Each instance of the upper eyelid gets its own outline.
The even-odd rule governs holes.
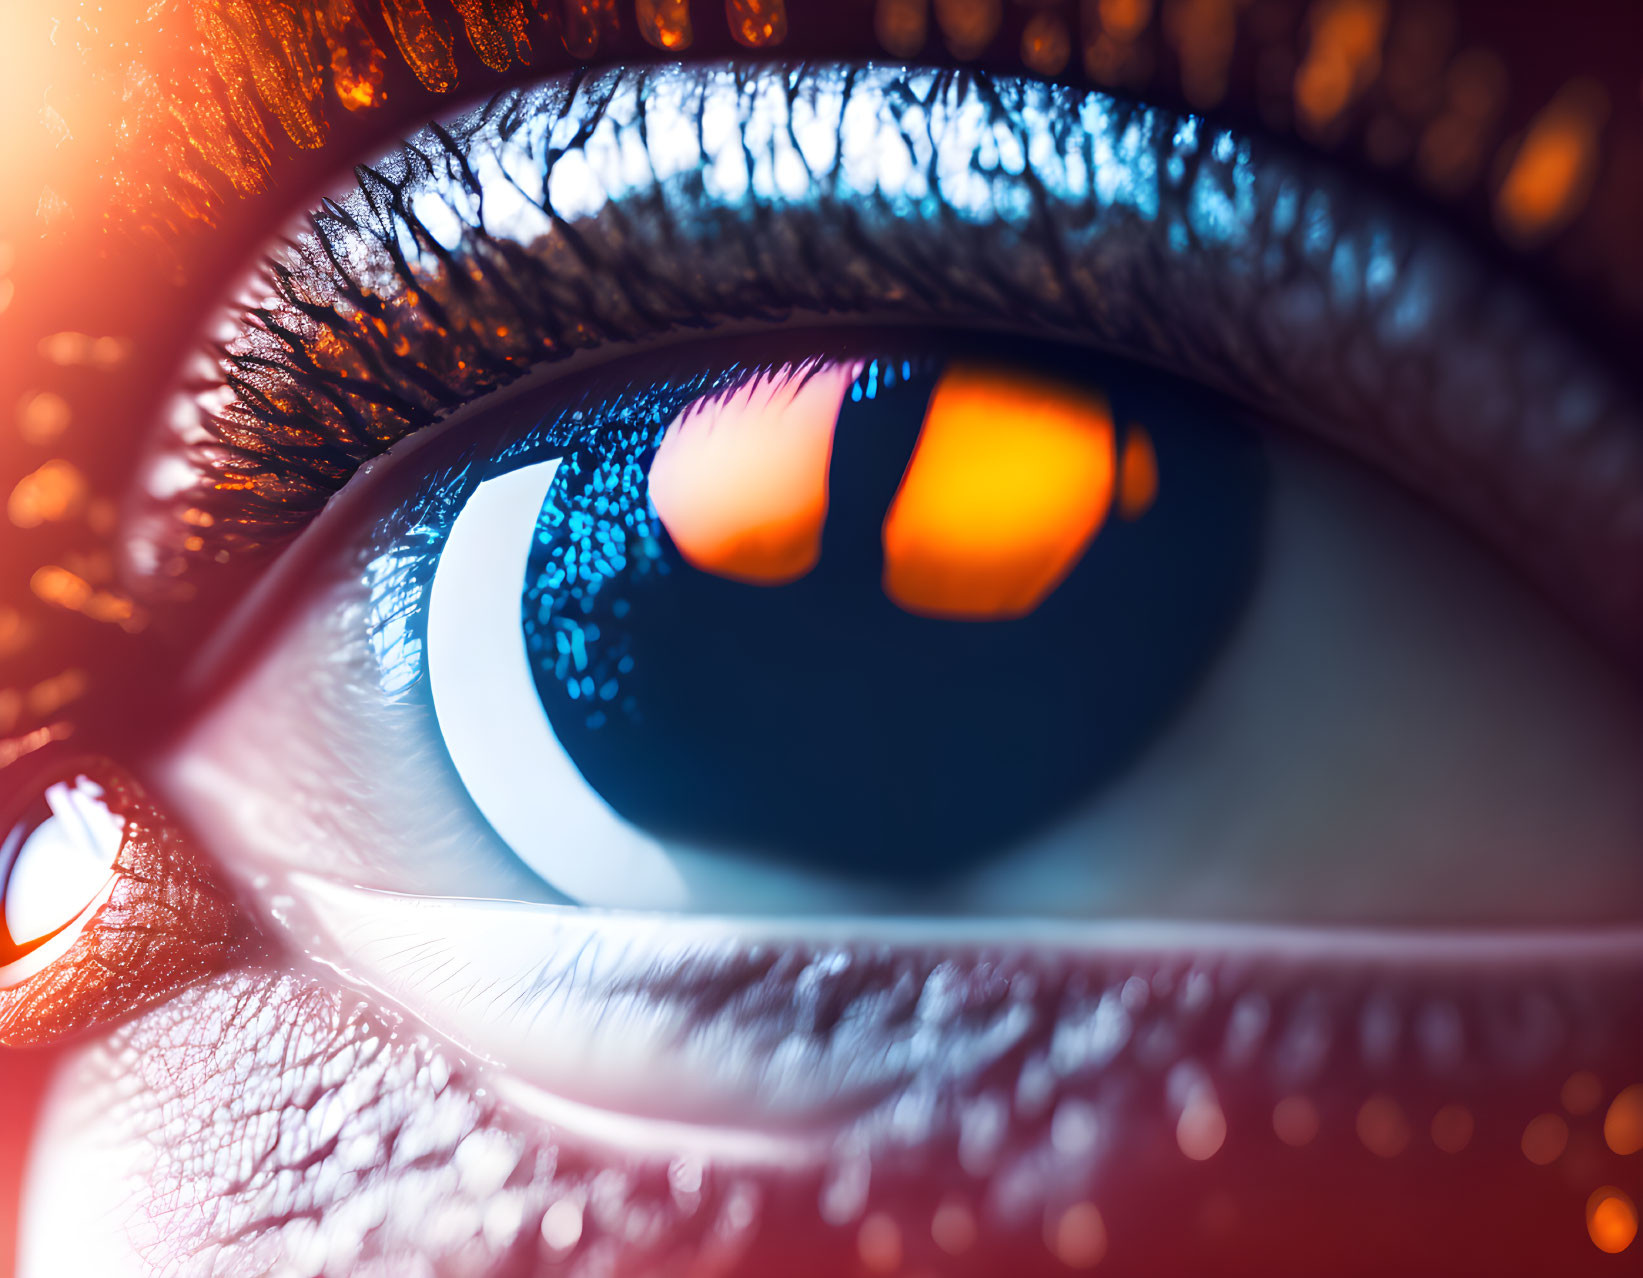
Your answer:
[[[1591,582],[1582,583],[1581,588],[1598,601],[1594,611],[1611,613],[1605,620],[1613,624],[1617,615],[1621,627],[1634,634],[1639,625],[1638,610],[1643,605],[1638,596],[1635,575],[1624,572],[1624,564],[1638,562],[1635,550],[1627,557],[1627,536],[1640,536],[1640,530],[1628,527],[1625,521],[1635,513],[1638,487],[1634,477],[1640,464],[1636,455],[1640,444],[1635,407],[1603,372],[1565,340],[1535,312],[1526,300],[1508,287],[1497,285],[1481,267],[1444,240],[1442,235],[1367,199],[1360,201],[1347,184],[1319,171],[1318,166],[1289,158],[1276,151],[1261,157],[1258,166],[1249,155],[1250,143],[1226,132],[1211,133],[1207,128],[1193,121],[1183,125],[1176,117],[1147,108],[1122,106],[1100,96],[1042,86],[1022,86],[1021,82],[1001,82],[1015,99],[1012,107],[986,102],[984,93],[975,86],[987,84],[981,81],[956,81],[939,72],[919,73],[922,79],[898,81],[894,72],[872,73],[890,77],[888,82],[876,83],[874,90],[883,99],[907,100],[909,94],[928,93],[938,86],[945,86],[948,92],[958,92],[960,98],[970,109],[1002,111],[1000,119],[1018,131],[1013,135],[1004,127],[1000,136],[1005,140],[1020,133],[1023,119],[1036,110],[1041,117],[1055,102],[1080,104],[1088,117],[1083,123],[1090,126],[1090,137],[1078,141],[1067,148],[1067,155],[1059,157],[1063,164],[1078,161],[1079,147],[1104,148],[1115,154],[1128,146],[1129,154],[1109,161],[1119,179],[1131,180],[1136,177],[1135,169],[1144,169],[1149,162],[1154,170],[1150,179],[1156,188],[1152,193],[1154,203],[1172,201],[1181,206],[1181,222],[1203,239],[1193,250],[1200,255],[1224,248],[1243,234],[1247,242],[1234,243],[1234,247],[1244,250],[1242,269],[1261,273],[1260,253],[1277,248],[1291,254],[1293,260],[1285,264],[1301,267],[1300,279],[1288,283],[1290,304],[1304,302],[1333,304],[1331,274],[1340,261],[1339,247],[1343,245],[1361,254],[1383,252],[1395,275],[1382,280],[1380,286],[1394,312],[1389,316],[1383,306],[1380,313],[1369,307],[1361,318],[1372,319],[1381,324],[1398,318],[1397,309],[1400,305],[1406,313],[1414,301],[1430,304],[1443,303],[1442,314],[1414,315],[1415,323],[1411,331],[1386,337],[1386,333],[1368,332],[1360,334],[1367,349],[1356,352],[1369,360],[1368,368],[1359,370],[1358,385],[1347,386],[1346,367],[1329,370],[1329,375],[1339,384],[1310,388],[1324,403],[1312,407],[1327,417],[1332,395],[1335,415],[1361,433],[1359,437],[1347,438],[1343,441],[1364,451],[1365,446],[1391,449],[1395,446],[1407,448],[1409,441],[1375,441],[1362,438],[1365,385],[1373,386],[1376,377],[1384,378],[1391,372],[1398,372],[1407,377],[1412,369],[1423,377],[1423,384],[1410,386],[1405,403],[1396,406],[1403,419],[1393,412],[1391,421],[1377,421],[1370,424],[1383,432],[1399,428],[1421,437],[1418,441],[1428,453],[1448,448],[1452,454],[1448,461],[1450,472],[1443,477],[1446,481],[1457,477],[1475,480],[1481,474],[1498,474],[1500,468],[1468,460],[1467,451],[1479,452],[1477,440],[1464,438],[1457,440],[1445,438],[1445,428],[1451,430],[1458,425],[1472,425],[1464,420],[1468,410],[1475,408],[1477,394],[1504,387],[1519,393],[1507,410],[1507,421],[1494,423],[1494,433],[1502,438],[1488,445],[1533,454],[1559,450],[1609,448],[1610,471],[1620,473],[1621,482],[1615,482],[1613,473],[1606,477],[1592,475],[1589,469],[1577,477],[1575,489],[1582,483],[1588,484],[1587,497],[1571,504],[1578,517],[1581,510],[1591,516],[1598,505],[1592,495],[1613,505],[1629,499],[1634,505],[1601,513],[1590,519],[1592,526],[1579,534],[1598,544],[1606,536],[1611,539],[1606,549],[1599,545],[1597,553],[1574,557],[1577,562],[1598,565]],[[1205,359],[1205,351],[1219,344],[1225,349],[1226,340],[1211,331],[1214,322],[1227,323],[1227,300],[1199,290],[1191,299],[1183,299],[1183,280],[1178,272],[1172,277],[1168,271],[1159,271],[1153,263],[1156,278],[1151,279],[1163,293],[1175,293],[1175,310],[1155,308],[1150,316],[1154,330],[1161,328],[1169,330],[1161,339],[1157,331],[1136,333],[1113,332],[1113,316],[1105,316],[1106,332],[1098,325],[1104,318],[1090,309],[1095,293],[1084,297],[1062,297],[1063,314],[1058,317],[1063,331],[1049,330],[1055,336],[1078,335],[1080,323],[1086,336],[1092,331],[1109,345],[1126,352],[1159,361],[1178,357],[1189,363],[1196,357],[1199,366],[1188,370],[1214,386],[1219,376],[1224,382],[1229,366],[1239,364],[1238,352],[1226,349],[1210,350],[1211,358]],[[411,205],[439,194],[452,203],[474,202],[470,161],[482,167],[491,158],[493,193],[503,193],[508,185],[497,176],[508,165],[497,156],[511,156],[512,161],[525,163],[524,174],[531,163],[545,164],[542,149],[548,141],[541,135],[528,143],[520,133],[507,140],[500,139],[497,121],[508,116],[508,109],[522,94],[552,94],[552,89],[519,90],[462,125],[452,125],[453,131],[427,135],[416,149],[405,151],[409,200]],[[375,219],[379,224],[374,242],[370,234],[356,234],[345,219],[340,221],[330,214],[323,215],[322,226],[328,226],[335,241],[346,241],[345,247],[357,272],[376,273],[373,283],[380,287],[393,285],[394,259],[401,238],[411,245],[411,239],[402,235],[399,227],[388,227],[395,219],[385,211],[393,200],[381,198],[393,191],[394,184],[375,178],[367,178],[365,185],[366,194],[357,199],[351,217],[359,217],[367,227]],[[353,286],[337,268],[337,244],[321,245],[316,242],[297,277],[294,296],[301,297],[311,289],[315,294],[306,301],[324,297],[328,291],[345,290]],[[1303,368],[1296,368],[1292,354],[1279,350],[1261,350],[1252,373],[1246,353],[1242,365],[1245,377],[1289,378],[1292,383],[1318,379]],[[1137,280],[1148,281],[1146,253],[1158,254],[1165,246],[1166,236],[1157,230],[1164,220],[1157,217],[1155,208],[1138,235],[1130,228],[1118,227],[1134,241],[1125,247],[1137,254],[1136,277],[1128,281],[1132,287]],[[600,92],[615,92],[632,96],[645,72],[612,72],[594,81]],[[1528,547],[1528,557],[1541,556],[1548,577],[1567,577],[1569,557],[1556,548],[1549,553],[1547,543]],[[1411,344],[1418,346],[1422,337],[1430,341],[1441,339],[1451,345],[1441,367],[1411,357]],[[774,101],[785,103],[792,86],[780,78],[782,72],[772,70],[760,73],[762,80],[750,81]],[[1453,324],[1457,306],[1462,304],[1481,305],[1486,299],[1490,308],[1486,314],[1468,317],[1477,320],[1469,328],[1487,330],[1483,332],[1456,332]],[[426,388],[427,374],[415,370],[416,358],[413,354],[410,368],[401,368],[401,389],[409,387],[413,397]],[[1453,365],[1473,379],[1462,386],[1431,386],[1434,372],[1442,373]],[[1533,518],[1525,518],[1522,527],[1496,527],[1485,529],[1498,537],[1542,533]],[[1374,280],[1373,272],[1362,272],[1355,278],[1349,269],[1347,283],[1367,295]],[[562,132],[552,140],[559,142],[573,135],[586,119],[562,119],[558,126]],[[734,277],[736,269],[747,265],[733,253],[719,261],[727,277]],[[1234,287],[1236,282],[1223,278],[1218,281],[1212,273],[1198,275],[1196,282],[1200,290],[1205,283],[1218,287]],[[1308,217],[1324,226],[1327,233],[1309,248]],[[298,310],[286,305],[284,322],[314,327]],[[1287,198],[1294,207],[1285,215],[1287,222],[1280,227],[1272,206]],[[699,298],[693,298],[692,305],[698,304],[696,313],[724,313],[723,305],[716,307]],[[424,230],[418,233],[433,257],[445,252]],[[1054,307],[1055,300],[1046,301],[1042,292],[1034,296],[1034,310],[1037,314]],[[1296,323],[1290,322],[1284,332],[1291,341],[1299,341],[1306,335],[1304,323],[1298,333]],[[676,89],[679,82],[699,80],[706,72],[682,72],[671,81]],[[266,353],[281,359],[280,351],[287,340],[283,335],[277,343],[263,343]],[[367,325],[362,335],[366,341],[381,344],[390,340],[385,326],[378,341]],[[1135,206],[1144,214],[1148,191],[1142,189],[1129,193],[1130,199],[1141,202]],[[1093,242],[1101,252],[1109,252],[1112,246],[1106,240],[1092,241],[1087,235],[1083,243],[1087,249]],[[1108,191],[1106,198],[1109,204],[1123,205],[1126,193]],[[534,282],[540,286],[558,286],[561,282],[550,276],[538,275]],[[652,88],[666,88],[670,82],[664,73],[658,73],[658,78],[648,82]],[[896,218],[886,218],[880,230],[886,235],[904,229],[892,225]],[[769,130],[769,144],[777,148],[782,142],[774,125]],[[1509,350],[1501,349],[1502,338],[1518,341],[1519,347]],[[957,224],[947,227],[951,234],[963,232],[962,216]],[[1252,221],[1248,204],[1253,197],[1259,217]],[[1445,413],[1436,411],[1438,403],[1446,400],[1448,422],[1444,420]],[[1266,237],[1258,243],[1248,237],[1254,231],[1259,231]],[[333,391],[339,386],[358,386],[361,382],[339,383],[333,378]],[[1203,207],[1196,210],[1197,222],[1193,221],[1194,210],[1189,207],[1195,199]],[[1618,564],[1623,571],[1604,573],[1605,567]],[[1117,232],[1105,227],[1100,233],[1118,239]],[[1132,295],[1127,299],[1130,305],[1138,305],[1143,299]],[[1233,391],[1241,391],[1249,398],[1248,387],[1233,386]],[[1530,483],[1541,484],[1540,475],[1530,474]],[[1217,216],[1224,222],[1231,217],[1232,225],[1216,225]],[[314,280],[303,281],[302,272],[313,273]],[[1473,495],[1498,499],[1498,494],[1478,493]],[[1417,485],[1424,478],[1430,483],[1430,476],[1415,475]],[[1357,204],[1365,204],[1367,212],[1354,211]],[[1183,300],[1190,300],[1194,303],[1189,310],[1182,305]],[[1521,428],[1522,437],[1512,439],[1513,432]],[[986,90],[996,96],[999,84]],[[459,156],[449,153],[453,147],[465,154]],[[248,420],[239,424],[255,428],[255,423]],[[392,359],[392,352],[379,351],[385,358]],[[327,272],[333,277],[328,285],[323,278]],[[476,209],[466,209],[470,217],[477,216]],[[996,314],[970,317],[996,319]],[[1032,246],[1017,245],[1025,254]],[[1204,136],[1200,140],[1194,131],[1203,129]],[[1544,500],[1544,490],[1532,495]],[[859,94],[856,98],[842,100],[859,102],[863,100]],[[322,410],[326,406],[320,400],[313,400]],[[1483,517],[1500,519],[1497,512]],[[1146,328],[1136,324],[1131,316],[1131,327]],[[1387,359],[1389,352],[1402,359]],[[909,218],[917,210],[904,210]],[[1634,478],[1626,478],[1628,465]],[[371,197],[373,192],[377,198],[373,209]],[[1398,461],[1396,455],[1381,460]],[[839,297],[835,294],[831,299],[836,306]],[[376,266],[368,266],[375,254]],[[431,210],[438,207],[436,203],[425,207]],[[395,430],[402,430],[407,423],[401,423]],[[1029,226],[1028,230],[1039,230],[1043,227]],[[1279,368],[1287,359],[1289,368]],[[1108,210],[1098,208],[1097,213],[1105,214]],[[1417,402],[1424,395],[1429,402]],[[422,412],[426,415],[429,406],[424,405]],[[516,201],[517,193],[507,192]],[[1493,385],[1488,384],[1488,378],[1496,379]],[[1111,278],[1101,281],[1111,286]],[[705,251],[699,242],[695,249]],[[967,139],[974,146],[976,137]],[[596,244],[593,251],[598,252],[601,246]],[[1263,359],[1271,367],[1262,367]],[[1479,386],[1480,374],[1485,382]],[[1419,268],[1412,271],[1411,262]],[[1411,420],[1424,415],[1424,420]],[[1117,323],[1122,330],[1122,318]]]
[[[1090,84],[1139,91],[1172,105],[1231,110],[1241,122],[1301,117],[1327,148],[1351,159],[1372,119],[1368,107],[1413,73],[1438,81],[1468,58],[1488,64],[1505,82],[1549,57],[1535,30],[1488,6],[1436,21],[1423,20],[1419,3],[1385,15],[1370,47],[1349,68],[1360,81],[1325,117],[1307,103],[1299,75],[1289,102],[1262,73],[1260,102],[1250,97],[1246,64],[1289,67],[1306,49],[1307,13],[1284,25],[1242,12],[1214,40],[1189,51],[1193,17],[1143,5],[1141,26],[1120,36],[1135,43],[1140,64],[1105,67],[1097,54],[1108,24],[1091,5],[1038,16],[1041,5],[1002,6],[989,39],[976,46],[990,5],[896,0],[679,0],[675,6],[638,5],[634,0],[533,0],[530,6],[477,7],[433,0],[426,25],[393,19],[407,0],[352,0],[339,8],[322,0],[288,0],[290,24],[259,23],[255,9],[202,0],[194,33],[156,11],[119,33],[140,88],[127,75],[124,93],[151,96],[130,118],[117,152],[116,183],[133,202],[127,213],[150,213],[186,236],[216,226],[216,218],[198,219],[176,187],[154,182],[141,164],[163,158],[163,171],[188,175],[200,189],[232,187],[242,205],[284,187],[302,155],[342,138],[357,144],[398,115],[400,125],[544,73],[652,60],[723,56],[752,48],[781,56],[914,57],[1005,72],[1079,78],[1079,62]],[[1559,51],[1576,55],[1551,71],[1616,82],[1621,102],[1630,94],[1632,67],[1613,31],[1573,19],[1559,27]],[[1414,184],[1456,208],[1491,180],[1476,161],[1525,119],[1496,105],[1489,129],[1455,155],[1456,171],[1435,176],[1421,168]],[[1039,32],[1066,38],[1056,61],[1044,61],[1044,44],[1026,39],[1037,17]],[[248,139],[211,117],[231,100]],[[661,29],[682,12],[691,37],[681,45]],[[744,21],[758,9],[779,15],[768,34]],[[95,44],[99,23],[120,20],[101,10],[81,21]],[[198,90],[197,101],[181,100],[172,87],[188,82]],[[244,144],[260,127],[269,134],[259,153]],[[168,63],[177,74],[169,80],[150,71]],[[1398,174],[1398,163],[1381,159],[1376,170]],[[244,89],[254,79],[260,102]]]

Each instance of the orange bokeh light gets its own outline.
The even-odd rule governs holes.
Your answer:
[[[658,515],[686,561],[701,571],[745,583],[770,586],[793,581],[807,574],[818,560],[828,504],[828,476],[835,425],[842,400],[860,367],[853,364],[824,367],[800,378],[789,370],[753,379],[725,395],[704,398],[687,407],[666,431],[649,472],[649,492]]]
[[[1614,1153],[1624,1156],[1643,1152],[1643,1084],[1633,1084],[1623,1090],[1615,1097],[1605,1115],[1604,1128],[1605,1141]]]
[[[1448,1154],[1458,1154],[1470,1144],[1475,1128],[1475,1121],[1470,1111],[1461,1105],[1446,1105],[1435,1114],[1430,1125],[1430,1135],[1435,1146],[1441,1151]]]
[[[1593,1243],[1602,1251],[1609,1254],[1617,1254],[1628,1249],[1637,1236],[1638,1220],[1636,1208],[1628,1196],[1613,1186],[1605,1186],[1593,1192],[1588,1201],[1586,1211],[1588,1233]]]
[[[1291,1147],[1300,1148],[1310,1143],[1318,1134],[1320,1126],[1320,1117],[1316,1107],[1307,1097],[1296,1095],[1284,1098],[1277,1103],[1273,1112],[1273,1128],[1279,1139]]]
[[[930,401],[918,443],[883,526],[884,592],[901,607],[920,616],[973,620],[1015,618],[1031,613],[1070,572],[1107,516],[1114,494],[1116,467],[1113,424],[1105,398],[1087,389],[1016,371],[954,366],[943,375]]]
[[[1562,1155],[1568,1144],[1569,1134],[1567,1123],[1557,1114],[1546,1113],[1538,1116],[1529,1122],[1522,1135],[1520,1143],[1523,1154],[1533,1164],[1543,1166],[1554,1162]]]
[[[1411,1132],[1403,1111],[1396,1101],[1386,1095],[1375,1095],[1367,1099],[1359,1109],[1356,1120],[1356,1129],[1360,1140],[1369,1151],[1383,1158],[1393,1158],[1403,1153],[1410,1143]]]
[[[1593,1112],[1601,1103],[1603,1094],[1601,1081],[1592,1072],[1583,1070],[1570,1075],[1561,1089],[1560,1098],[1565,1109],[1570,1113],[1578,1116]]]
[[[1581,207],[1600,156],[1599,133],[1608,111],[1607,97],[1597,83],[1580,79],[1564,87],[1532,122],[1497,193],[1497,213],[1503,229],[1518,240],[1531,240],[1570,219]]]

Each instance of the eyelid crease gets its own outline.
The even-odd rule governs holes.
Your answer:
[[[418,136],[312,214],[308,229],[269,254],[257,296],[228,316],[232,336],[215,349],[216,385],[196,396],[158,450],[126,557],[138,582],[168,582],[283,542],[371,455],[543,363],[610,342],[634,342],[729,320],[802,314],[1025,331],[1166,367],[1367,458],[1450,511],[1623,647],[1643,639],[1643,426],[1631,396],[1516,290],[1447,238],[1306,161],[1195,119],[1051,84],[919,69],[725,64],[612,72],[505,93],[481,110]],[[212,527],[186,526],[186,547],[179,511],[207,511]]]

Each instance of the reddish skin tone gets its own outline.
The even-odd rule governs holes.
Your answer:
[[[1365,1017],[1367,986],[1358,973],[1319,972],[1308,980],[1337,1012],[1324,1081],[1310,1089],[1323,1117],[1320,1137],[1301,1153],[1271,1136],[1271,1107],[1285,1092],[1266,1069],[1218,1066],[1214,1080],[1229,1139],[1208,1163],[1188,1164],[1173,1145],[1177,1116],[1141,1035],[1079,1089],[1124,1098],[1125,1156],[1098,1196],[1112,1242],[1100,1272],[1201,1273],[1259,1255],[1263,1274],[1458,1272],[1622,1273],[1635,1256],[1603,1257],[1583,1237],[1583,1207],[1590,1188],[1613,1182],[1643,1200],[1638,1161],[1608,1154],[1597,1137],[1603,1111],[1571,1120],[1570,1152],[1550,1168],[1533,1167],[1517,1149],[1524,1123],[1557,1107],[1562,1082],[1578,1068],[1594,1071],[1610,1091],[1634,1079],[1643,1056],[1643,974],[1627,970],[1550,972],[1544,966],[1463,981],[1460,1064],[1436,1079],[1419,1065],[1422,995],[1444,978],[1410,979],[1389,1018],[1400,1031],[1392,1063],[1375,1064]],[[33,336],[67,328],[137,335],[137,356],[119,373],[79,389],[75,420],[104,426],[59,445],[105,491],[128,475],[142,406],[156,401],[191,336],[189,324],[262,235],[330,172],[456,102],[423,92],[391,56],[388,110],[340,118],[324,151],[299,151],[279,141],[271,191],[225,210],[216,233],[186,243],[190,284],[175,288],[159,254],[117,251],[87,272],[87,239],[68,238],[20,253],[0,393],[8,405],[43,382]],[[1635,50],[1643,46],[1636,9],[1599,3],[1557,7],[1558,26],[1482,3],[1461,6],[1463,39],[1499,50],[1511,69],[1514,95],[1504,127],[1514,130],[1570,76],[1586,72],[1613,86],[1609,137],[1621,195],[1575,233],[1532,247],[1517,266],[1564,297],[1580,328],[1609,350],[1634,353],[1643,330],[1643,270],[1636,227],[1643,224]],[[92,1081],[105,1058],[141,1071],[174,1122],[247,1097],[242,1076],[210,1066],[209,1046],[227,1036],[251,1048],[253,1011],[273,1008],[279,1037],[309,1033],[281,1088],[310,1101],[320,1065],[395,1020],[274,957],[203,981],[138,1017],[75,1065]],[[751,1239],[731,1204],[738,1177],[710,1172],[689,1212],[655,1164],[634,1167],[633,1189],[589,1210],[577,1256],[592,1264],[634,1204],[667,1204],[654,1252],[628,1252],[617,1271],[659,1273],[687,1252],[705,1273],[860,1273],[854,1228],[818,1228],[814,1178],[769,1178]],[[493,1129],[515,1134],[522,1197],[516,1273],[537,1248],[536,1218],[556,1195],[587,1184],[610,1155],[580,1151],[477,1093],[483,1073],[411,1028],[352,1067],[366,1087],[373,1140],[402,1135],[419,1095],[419,1071],[434,1055],[450,1058],[446,1103],[461,1121],[412,1168],[441,1166],[464,1135]],[[65,654],[113,677],[74,711],[81,740],[133,758],[165,719],[166,672],[186,659],[177,628],[164,619],[138,637],[54,613],[55,638],[13,658],[6,674],[22,686],[61,670]],[[55,1057],[33,1051],[0,1057],[0,1256],[9,1256],[28,1120]],[[871,1206],[920,1219],[947,1187],[976,1188],[947,1148],[935,1143],[876,1172]],[[955,1263],[909,1232],[906,1269],[939,1264],[946,1273],[1052,1272],[1036,1212],[1015,1230],[1001,1229]],[[793,0],[787,52],[856,57],[875,52],[858,4],[838,1],[808,9]],[[1357,1106],[1380,1092],[1394,1097],[1413,1124],[1409,1150],[1389,1161],[1365,1152],[1354,1130]],[[1190,1019],[1181,1050],[1209,1059],[1223,1055],[1240,982],[1232,981]],[[1459,1101],[1478,1114],[1478,1135],[1463,1155],[1436,1154],[1423,1128],[1439,1106]],[[1489,1044],[1489,1010],[1516,1009],[1538,1051],[1510,1066]],[[17,183],[27,196],[46,180],[74,206],[95,160],[69,146],[39,181]],[[1486,194],[1463,194],[1442,212],[1482,242],[1493,239]],[[63,551],[38,539],[5,553],[6,588]],[[1260,121],[1253,75],[1236,73],[1222,108],[1228,119]],[[199,1192],[199,1183],[173,1170],[190,1148],[182,1138],[160,1143],[155,1182]],[[461,92],[476,96],[549,67],[501,73],[465,64]],[[248,1264],[300,1216],[300,1200],[265,1232],[235,1240]],[[696,55],[735,52],[717,20],[698,10]],[[1294,976],[1268,970],[1251,980],[1276,1008],[1296,999]],[[496,1257],[429,1245],[452,1274],[491,1268]],[[896,982],[896,974],[866,964],[859,988],[838,991],[838,1006]],[[408,1203],[434,1204],[451,1186],[399,1174]],[[221,1232],[236,1236],[259,1213],[229,1194]],[[341,1154],[333,1148],[303,1164],[307,1184]],[[1163,75],[1147,95],[1173,105],[1181,91]],[[221,916],[196,939],[222,944],[232,927]],[[1549,1007],[1559,1031],[1541,1041],[1532,1022]],[[1032,1148],[1043,1127],[1024,1121],[1011,1140]],[[1017,69],[1004,40],[985,64]],[[391,1256],[358,1272],[405,1273]],[[5,226],[8,241],[32,247],[32,233]],[[208,1139],[249,1138],[231,1123]],[[192,1033],[161,1042],[166,1030],[187,1024]],[[1104,967],[1095,989],[1123,981]],[[1152,1001],[1151,1024],[1173,1023]],[[555,1172],[543,1174],[548,1147],[555,1147]],[[637,44],[618,55],[655,56]],[[100,224],[89,209],[77,225]]]

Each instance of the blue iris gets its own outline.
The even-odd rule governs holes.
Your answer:
[[[665,422],[643,421],[566,456],[538,519],[521,609],[538,692],[557,737],[582,774],[617,812],[659,837],[818,865],[836,874],[921,884],[975,865],[1088,801],[1136,760],[1197,687],[1235,627],[1258,579],[1269,475],[1261,440],[1224,404],[1177,381],[1073,353],[1054,371],[1099,385],[1118,423],[1144,422],[1153,442],[1161,479],[1155,504],[1136,522],[1108,521],[1064,582],[1027,617],[977,622],[916,617],[883,594],[881,526],[915,444],[942,358],[870,360],[844,400],[836,428],[821,559],[813,571],[786,586],[746,585],[697,570],[680,557],[646,496],[646,475]]]

